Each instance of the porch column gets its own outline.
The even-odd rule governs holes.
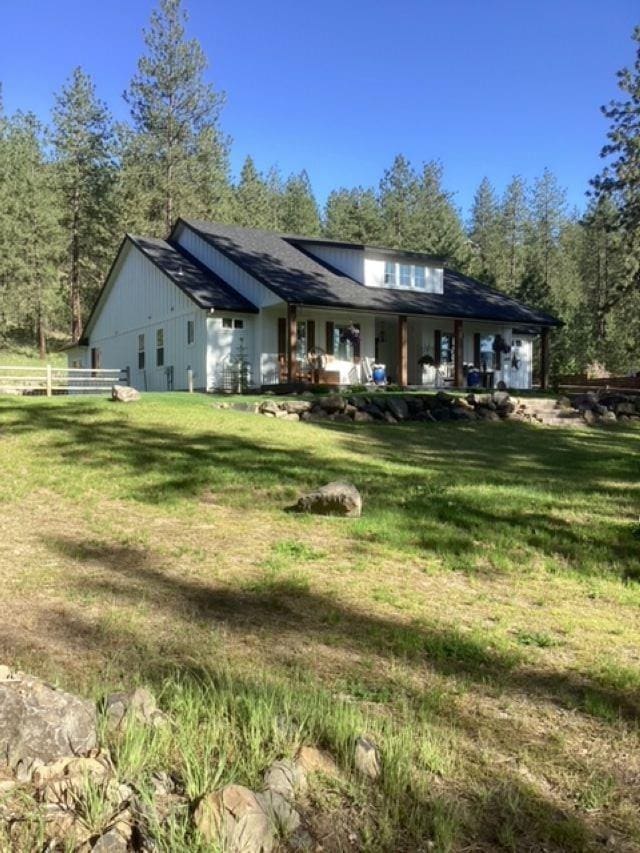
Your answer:
[[[407,315],[398,315],[398,384],[405,387],[408,383],[408,349],[407,326]]]
[[[462,387],[464,383],[463,367],[464,345],[463,324],[463,320],[454,320],[454,383],[455,387]]]
[[[297,315],[296,306],[288,304],[287,309],[287,339],[288,343],[287,350],[287,377],[289,382],[295,381],[296,373],[297,351]]]
[[[549,348],[549,327],[544,327],[541,332],[540,345],[540,384],[541,390],[548,390],[549,386],[550,349]]]

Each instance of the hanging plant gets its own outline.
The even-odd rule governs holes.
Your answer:
[[[500,334],[496,334],[494,338],[492,348],[495,354],[501,353],[507,354],[511,351],[511,347]]]
[[[360,330],[352,322],[349,326],[342,330],[340,337],[340,341],[344,343],[350,343],[354,345],[358,343],[360,339]]]

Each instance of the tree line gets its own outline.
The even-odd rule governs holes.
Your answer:
[[[530,184],[515,175],[501,194],[485,176],[479,184],[466,223],[444,181],[442,164],[431,160],[417,166],[399,154],[381,176],[378,187],[344,187],[333,190],[320,210],[306,171],[284,177],[276,166],[263,173],[248,156],[236,180],[230,173],[230,141],[220,122],[225,96],[205,80],[207,61],[199,42],[186,36],[186,16],[181,0],[161,0],[144,33],[144,50],[124,98],[131,114],[128,123],[116,123],[85,70],[77,67],[55,96],[50,121],[46,126],[29,111],[6,115],[0,104],[0,340],[36,342],[43,358],[49,346],[80,339],[84,322],[125,231],[165,237],[179,215],[273,230],[422,251],[447,256],[452,266],[532,305],[558,315],[565,324],[552,341],[554,370],[573,373],[597,362],[613,372],[639,369],[640,313],[640,27],[632,34],[638,51],[634,66],[618,73],[622,98],[602,108],[611,128],[602,155],[607,165],[591,182],[585,211],[569,210],[565,189],[548,169]]]

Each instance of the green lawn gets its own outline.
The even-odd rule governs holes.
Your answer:
[[[363,425],[289,423],[214,407],[210,396],[150,395],[130,407],[92,399],[0,399],[0,577],[7,606],[0,622],[0,658],[94,696],[139,682],[153,685],[176,724],[170,738],[160,732],[111,744],[120,774],[142,785],[154,769],[171,767],[190,798],[229,780],[256,786],[267,763],[305,741],[328,747],[341,763],[342,779],[311,790],[308,817],[325,850],[587,851],[602,849],[608,838],[623,852],[640,847],[640,755],[637,723],[640,706],[640,429],[627,425],[595,430],[560,430],[515,423]],[[360,520],[313,518],[285,512],[301,491],[336,478],[351,479],[364,494],[365,512]],[[350,770],[353,738],[367,732],[381,745],[384,773],[377,783],[361,783]],[[162,850],[199,850],[185,818],[162,835]]]

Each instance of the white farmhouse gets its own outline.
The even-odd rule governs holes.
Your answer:
[[[540,335],[540,385],[548,384],[548,332],[560,321],[446,267],[443,259],[419,253],[275,233],[221,224],[179,219],[166,241],[126,235],[87,323],[83,340],[69,353],[72,366],[127,369],[133,387],[151,391],[186,389],[190,370],[196,388],[210,390],[302,384],[356,385],[370,381],[376,365],[382,365],[387,380],[402,386],[495,385],[501,380],[514,389],[533,387],[533,340]]]

